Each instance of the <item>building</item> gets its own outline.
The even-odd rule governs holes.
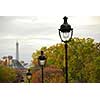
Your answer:
[[[0,59],[0,64],[14,68],[20,69],[24,69],[24,65],[21,64],[21,62],[19,62],[19,44],[20,43],[16,42],[16,59],[12,59],[14,58],[11,56],[5,56],[1,58],[3,59]]]

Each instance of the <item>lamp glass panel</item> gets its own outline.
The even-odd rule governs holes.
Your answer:
[[[31,79],[31,75],[27,75],[27,79]]]
[[[40,65],[45,65],[45,60],[40,60]]]
[[[62,33],[61,31],[60,35],[61,33],[61,37],[63,41],[68,41],[69,40],[71,36],[71,32],[66,32]]]

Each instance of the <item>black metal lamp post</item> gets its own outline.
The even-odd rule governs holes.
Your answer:
[[[23,83],[24,83],[24,77],[22,75],[20,82]]]
[[[66,68],[65,66],[66,70],[65,69],[66,73],[66,83],[68,83],[68,63],[67,52],[68,44],[66,44],[70,41],[71,41],[73,34],[73,28],[70,27],[72,26],[68,24],[67,20],[68,18],[66,16],[62,19],[64,19],[64,23],[60,26],[59,33],[59,34],[61,41],[65,43],[65,62]]]
[[[30,83],[30,81],[32,78],[32,72],[31,74],[30,70],[29,68],[27,74],[26,72],[26,77],[29,83]]]
[[[38,58],[38,63],[41,67],[42,73],[42,83],[44,83],[44,79],[43,68],[45,66],[46,62],[46,58],[43,51],[41,51],[41,54]]]

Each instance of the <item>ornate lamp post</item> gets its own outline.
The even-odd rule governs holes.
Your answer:
[[[46,62],[46,58],[43,51],[41,51],[41,54],[38,58],[38,63],[41,67],[42,73],[42,83],[44,83],[44,79],[43,68],[45,66]]]
[[[32,72],[31,74],[30,70],[29,68],[27,74],[26,72],[26,77],[29,83],[30,83],[30,81],[32,78]]]
[[[64,19],[64,23],[61,25],[59,30],[59,34],[61,41],[65,43],[65,62],[66,68],[65,66],[66,70],[65,69],[66,73],[66,83],[68,83],[68,63],[67,52],[68,44],[66,44],[70,41],[71,41],[73,34],[73,28],[71,28],[71,24],[70,26],[67,21],[68,19],[66,16],[62,19]]]
[[[24,83],[24,77],[22,75],[20,82],[23,83]]]

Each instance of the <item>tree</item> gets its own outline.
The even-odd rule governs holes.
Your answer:
[[[77,38],[73,38],[75,39],[72,39],[72,41],[68,43],[68,67],[69,71],[68,69],[69,82],[75,82],[73,83],[77,82],[86,83],[100,82],[100,63],[99,65],[100,61],[100,43],[95,43],[93,39],[89,38],[85,39],[86,38],[81,39]],[[65,74],[65,70],[64,72],[65,66],[65,58],[64,60],[65,53],[64,53],[65,51],[64,44],[60,43],[61,44],[57,44],[52,46],[48,48],[44,47],[34,53],[33,52],[32,58],[33,56],[33,62],[34,60],[37,65],[37,58],[39,55],[41,50],[44,50],[45,54],[47,57],[47,66],[54,65],[54,67],[59,68],[57,69],[62,69],[64,74]]]
[[[0,83],[11,83],[15,81],[16,77],[16,71],[13,69],[3,65],[0,65]]]

